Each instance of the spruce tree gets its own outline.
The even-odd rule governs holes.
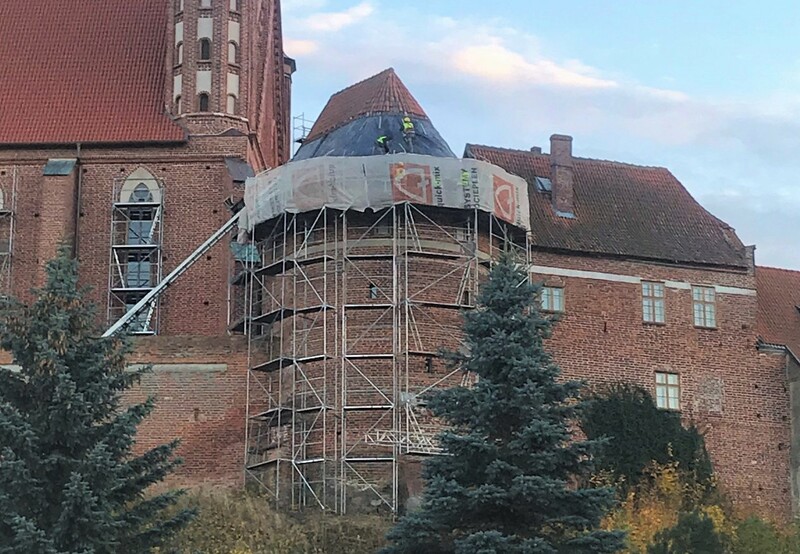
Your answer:
[[[492,270],[489,281],[482,288],[477,309],[465,315],[465,355],[453,355],[464,369],[478,374],[478,382],[471,388],[456,387],[435,393],[428,403],[432,412],[450,426],[439,438],[443,453],[426,461],[423,474],[426,484],[420,509],[403,517],[387,536],[391,544],[383,553],[467,554],[590,553],[616,552],[624,546],[623,532],[597,530],[600,520],[615,502],[613,488],[582,488],[580,484],[591,472],[591,455],[598,444],[573,440],[571,430],[581,405],[579,382],[558,382],[560,372],[542,343],[551,333],[552,322],[541,314],[537,304],[540,287],[530,283],[525,273],[515,267],[510,259],[505,259]]]
[[[173,491],[147,496],[148,487],[163,480],[179,462],[174,456],[176,442],[160,446],[136,456],[132,451],[137,426],[154,409],[153,399],[128,407],[122,406],[121,395],[137,382],[142,373],[126,371],[125,357],[130,348],[124,338],[98,339],[94,310],[77,284],[77,264],[63,247],[57,257],[46,265],[46,284],[29,307],[13,301],[3,307],[0,319],[0,347],[9,352],[19,369],[0,368],[0,554],[90,554],[148,552],[192,519],[191,511],[179,511],[165,515],[183,491]]]

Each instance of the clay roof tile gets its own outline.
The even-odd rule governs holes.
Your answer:
[[[96,143],[175,142],[185,140],[185,132],[165,112],[163,93],[167,76],[165,64],[168,24],[167,3],[162,0],[107,0],[88,2],[84,0],[6,0],[0,3],[0,51],[3,57],[0,91],[0,145]]]
[[[346,88],[332,96],[313,126],[306,140],[311,141],[342,126],[359,117],[384,113],[407,114],[427,118],[423,109],[397,75],[392,67],[380,73]]]
[[[532,235],[534,245],[544,248],[594,254],[606,254],[674,262],[682,262],[743,268],[748,266],[746,250],[731,228],[705,210],[666,168],[639,166],[624,163],[574,157],[575,219],[558,217],[552,207],[551,194],[539,191],[535,183],[536,177],[550,178],[550,158],[547,154],[477,145],[467,145],[466,155],[495,164],[525,179],[529,183]]]

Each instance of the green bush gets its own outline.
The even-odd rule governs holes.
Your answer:
[[[357,517],[329,515],[314,511],[301,515],[279,513],[272,509],[267,498],[249,493],[225,490],[208,490],[192,493],[184,503],[199,510],[199,516],[164,549],[161,553],[207,554],[371,554],[384,545],[384,537],[390,523],[376,516],[361,516]]]
[[[693,482],[711,485],[713,472],[710,458],[706,450],[702,435],[692,426],[687,429],[682,426],[679,414],[659,409],[651,396],[645,389],[627,384],[613,384],[597,390],[580,416],[580,427],[589,440],[606,439],[606,444],[595,457],[596,470],[612,473],[623,494],[642,479],[645,469],[654,462],[660,465],[677,462],[680,469]]]
[[[751,517],[739,524],[736,530],[736,536],[731,553],[736,554],[794,554],[800,552],[800,537],[796,528],[790,529],[790,533],[784,532],[771,523],[765,521],[755,517]]]
[[[725,554],[723,539],[717,531],[711,518],[699,511],[693,511],[681,515],[674,527],[666,529],[658,533],[653,544],[648,547],[646,554]]]

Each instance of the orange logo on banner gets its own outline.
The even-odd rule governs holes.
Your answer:
[[[390,166],[393,200],[397,202],[407,201],[420,204],[432,205],[432,192],[431,169],[429,165],[423,165],[407,163],[395,163]]]
[[[493,176],[494,196],[494,212],[497,217],[512,223],[516,223],[517,203],[517,191],[515,186],[511,183],[495,175]]]

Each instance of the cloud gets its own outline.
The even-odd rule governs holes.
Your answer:
[[[305,25],[308,30],[319,32],[335,32],[358,23],[373,14],[374,10],[373,6],[368,2],[364,2],[340,12],[321,12],[313,14],[305,19]]]
[[[466,141],[525,149],[535,145],[547,147],[547,136],[556,132],[574,135],[576,155],[669,167],[703,205],[735,228],[745,242],[758,244],[758,262],[800,268],[800,252],[792,244],[800,233],[795,215],[800,209],[800,191],[796,177],[800,171],[800,97],[793,90],[753,99],[694,96],[680,90],[637,81],[636,77],[615,72],[613,67],[593,67],[572,57],[558,55],[557,45],[543,45],[538,37],[505,21],[472,19],[468,16],[436,17],[407,6],[361,3],[337,13],[289,14],[283,23],[288,43],[304,56],[295,80],[299,112],[317,113],[332,93],[393,65],[457,153]],[[347,33],[331,32],[347,27]]]
[[[618,86],[615,82],[594,77],[546,59],[530,61],[521,54],[513,51],[498,43],[471,45],[453,53],[451,60],[454,68],[463,73],[493,82],[517,83],[526,82],[537,84],[584,88],[608,88]]]
[[[311,55],[319,50],[319,44],[316,42],[311,40],[293,39],[286,39],[284,42],[284,50],[289,56],[296,57],[302,57]]]

